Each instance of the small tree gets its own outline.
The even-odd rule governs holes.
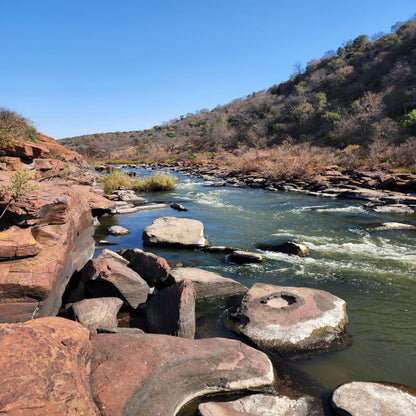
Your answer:
[[[14,201],[16,202],[18,201],[29,192],[35,189],[37,185],[35,184],[30,184],[29,181],[33,179],[34,173],[28,170],[18,170],[11,179],[11,184],[8,186],[3,186],[0,188],[8,194],[9,194],[9,198],[5,208],[3,210],[0,215],[0,219],[2,218],[12,202]]]

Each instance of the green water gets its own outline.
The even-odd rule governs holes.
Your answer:
[[[162,216],[174,216],[198,219],[204,223],[207,238],[212,245],[227,245],[260,252],[266,258],[263,264],[238,266],[227,264],[223,255],[203,253],[198,251],[155,249],[149,250],[170,260],[186,261],[193,265],[231,277],[249,287],[256,282],[265,282],[280,285],[313,287],[329,291],[345,300],[350,322],[347,329],[353,340],[352,346],[345,350],[320,355],[312,358],[290,362],[289,366],[312,384],[318,384],[318,394],[324,394],[342,383],[354,380],[369,381],[387,381],[416,387],[416,260],[415,243],[416,231],[408,230],[392,231],[364,231],[368,226],[390,221],[416,224],[416,215],[378,214],[366,212],[361,201],[315,197],[301,194],[250,189],[205,187],[203,181],[181,176],[175,192],[149,195],[151,201],[172,200],[182,203],[190,212],[179,212],[168,209],[102,218],[103,225],[117,224],[130,228],[131,234],[124,237],[104,237],[119,244],[112,249],[135,247],[142,248],[142,230],[156,218]],[[311,250],[310,256],[305,258],[256,250],[255,245],[260,242],[293,240],[308,245]],[[223,310],[218,305],[216,317],[204,316],[198,322],[198,336],[222,336],[236,338],[217,319]]]

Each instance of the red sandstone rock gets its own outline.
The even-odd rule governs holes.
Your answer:
[[[58,174],[64,169],[64,165],[61,160],[53,159],[35,159],[34,162],[35,169],[37,172],[37,179],[53,176]]]
[[[0,163],[5,165],[4,166],[4,170],[15,171],[22,169],[24,166],[20,158],[16,157],[2,156],[4,157],[0,157]]]
[[[34,238],[30,229],[21,229],[18,227],[14,226],[0,233],[0,260],[10,260],[18,258],[31,257],[40,253],[41,249],[41,245]]]
[[[274,379],[272,365],[266,355],[237,341],[217,338],[193,340],[163,335],[145,334],[141,335],[97,334],[91,339],[94,349],[92,368],[92,385],[94,397],[99,406],[102,416],[143,416],[147,415],[170,416],[176,415],[180,409],[194,398],[217,392],[229,392],[253,388],[260,389],[271,385]]]
[[[50,317],[30,321],[25,323],[0,325],[0,378],[1,382],[0,395],[0,411],[1,415],[20,416],[98,416],[99,412],[92,399],[89,381],[91,346],[89,339],[89,331],[77,323],[62,318]]]

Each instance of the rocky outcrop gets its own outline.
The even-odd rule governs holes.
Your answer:
[[[103,298],[95,298],[82,300],[71,305],[77,321],[94,333],[99,328],[104,328],[108,327],[112,328],[117,327],[117,314],[123,303],[121,299],[113,297],[105,297]]]
[[[11,205],[7,213],[9,217],[29,228],[22,232],[13,227],[12,232],[31,233],[36,243],[32,245],[41,246],[39,253],[31,257],[0,262],[0,290],[2,294],[0,302],[0,322],[18,322],[36,317],[56,315],[61,305],[62,295],[70,278],[76,270],[80,270],[92,256],[94,251],[93,229],[91,211],[87,201],[76,190],[72,190],[69,186],[49,183],[39,183],[38,187],[16,203]]]
[[[94,397],[99,406],[102,416],[142,416],[147,415],[174,416],[186,404],[195,398],[209,394],[267,387],[271,385],[274,379],[272,365],[266,355],[237,341],[218,338],[191,340],[163,335],[145,334],[141,335],[99,334],[92,338],[94,353],[92,368],[92,382]],[[134,371],[131,370],[134,362]]]
[[[0,377],[1,381],[0,398],[0,411],[1,415],[38,416],[77,416],[81,415],[90,416],[99,416],[100,414],[93,400],[89,383],[90,361],[92,349],[89,339],[89,331],[79,324],[69,320],[53,317],[33,320],[25,323],[0,325]]]
[[[351,382],[338,387],[333,394],[331,404],[338,415],[365,416],[369,415],[373,416],[407,416],[416,414],[416,390],[405,386],[391,385],[383,383],[365,382]]]
[[[198,405],[198,410],[201,416],[279,416],[323,416],[323,411],[317,403],[315,403],[311,397],[301,397],[297,399],[292,399],[286,396],[276,396],[261,394],[256,394],[229,402],[209,402]]]
[[[34,238],[30,229],[23,229],[13,226],[8,229],[0,233],[0,260],[14,260],[20,258],[31,257],[35,256],[41,252],[42,247]]]
[[[240,264],[251,263],[259,263],[263,262],[263,258],[260,254],[256,253],[239,250],[238,250],[231,252],[227,257],[228,260],[234,263]]]
[[[82,271],[82,282],[88,295],[92,297],[119,297],[127,301],[132,308],[137,308],[139,304],[146,302],[149,292],[149,287],[139,274],[127,266],[128,261],[119,255],[109,250],[104,250],[97,258],[90,260]]]
[[[348,320],[346,312],[346,303],[341,299],[325,291],[316,289],[278,286],[267,284],[255,283],[243,299],[236,313],[232,314],[229,319],[229,324],[232,330],[248,338],[262,349],[274,351],[282,354],[309,353],[325,350],[338,343],[342,338]]]
[[[195,332],[195,294],[192,282],[188,280],[184,280],[159,291],[147,304],[146,307],[146,320],[147,326],[150,332],[155,333],[173,335],[186,338],[194,338]]]
[[[165,259],[154,254],[136,248],[134,249],[130,249],[120,250],[118,253],[123,257],[129,261],[128,266],[138,273],[151,287],[155,286],[165,281],[169,275],[170,267]]]
[[[204,236],[204,229],[203,225],[200,221],[184,218],[166,217],[162,217],[153,221],[152,225],[146,227],[143,233],[143,243],[146,245],[165,246],[169,246],[185,248],[196,248],[206,246],[208,243]]]
[[[170,274],[176,283],[178,283],[184,280],[191,280],[195,291],[196,299],[223,297],[228,297],[238,295],[242,295],[247,292],[247,288],[236,281],[232,279],[224,277],[218,274],[201,269],[182,267],[171,270]]]

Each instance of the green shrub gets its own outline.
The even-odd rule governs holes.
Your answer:
[[[125,173],[121,173],[120,171],[115,169],[110,172],[107,176],[102,176],[101,180],[104,186],[104,190],[105,194],[110,194],[114,191],[122,187],[130,188],[132,186],[132,182],[129,176]]]
[[[416,132],[416,109],[413,110],[404,116],[400,122],[400,125],[405,128]]]
[[[15,140],[20,140],[27,141],[38,142],[38,136],[39,134],[31,122],[15,112],[4,108],[0,108],[0,144],[3,145],[9,144]]]
[[[148,192],[169,191],[174,190],[178,179],[171,175],[167,174],[160,173],[156,173],[153,175],[149,176],[139,179],[132,181],[132,188],[137,191],[142,192]]]

